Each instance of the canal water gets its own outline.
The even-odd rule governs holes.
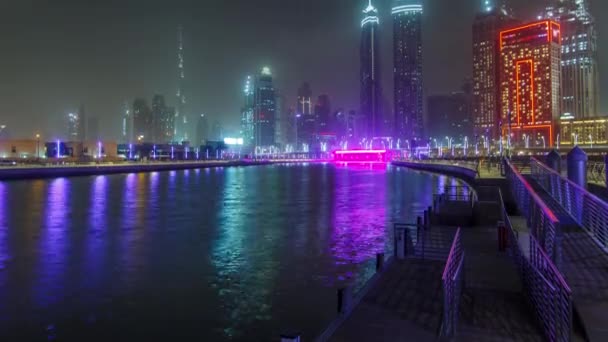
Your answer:
[[[360,285],[373,274],[375,253],[382,251],[392,253],[392,222],[414,222],[416,215],[432,202],[432,195],[445,186],[456,184],[455,179],[390,167],[370,168],[337,167],[331,164],[301,164],[234,168],[225,168],[40,180],[0,182],[0,341],[58,340],[71,341],[195,340],[204,341],[273,341],[284,331],[299,331],[308,339],[319,333],[335,315],[337,288],[346,284]]]

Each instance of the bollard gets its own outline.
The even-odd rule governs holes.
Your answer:
[[[504,222],[500,221],[499,221],[497,225],[498,230],[498,248],[500,252],[504,252],[506,250],[507,244],[506,226]]]
[[[345,313],[348,309],[351,303],[351,291],[349,287],[346,287],[338,289],[338,297],[337,310],[339,314]]]
[[[425,236],[426,238],[425,226],[423,225],[423,221],[422,217],[418,216],[417,219],[417,239],[416,244],[418,245],[421,241],[422,243],[422,259],[424,259],[425,255]],[[414,251],[413,245],[412,247],[412,251]]]
[[[376,272],[380,272],[383,270],[384,266],[384,253],[377,253],[376,256]]]
[[[561,156],[554,148],[552,151],[548,153],[546,157],[545,164],[550,168],[557,172],[559,174],[561,174]]]
[[[432,222],[432,216],[433,210],[431,206],[429,206],[427,210],[427,214],[428,216],[427,220],[427,224],[426,228],[429,229],[431,228]]]
[[[587,186],[587,154],[581,149],[577,145],[567,154],[567,167],[568,179],[581,187],[586,188]]]
[[[283,334],[279,337],[281,337],[281,342],[300,342],[300,335],[298,334]]]

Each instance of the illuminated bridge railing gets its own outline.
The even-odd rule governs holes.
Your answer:
[[[532,176],[560,205],[596,242],[605,252],[608,252],[608,204],[582,187],[562,176],[539,161],[533,158],[531,162]]]
[[[500,199],[503,221],[507,229],[507,236],[510,256],[517,268],[523,283],[525,294],[534,311],[537,320],[540,324],[545,337],[549,341],[570,341],[572,326],[572,297],[571,290],[560,272],[550,258],[539,245],[536,239],[530,234],[528,258],[520,243],[518,234],[511,224],[503,199],[502,192],[500,192]]]
[[[506,176],[519,210],[526,217],[528,227],[532,236],[536,238],[545,252],[558,267],[561,267],[562,255],[562,243],[561,245],[562,234],[559,220],[551,210],[544,202],[521,174],[516,167],[507,160]]]
[[[455,235],[442,277],[444,306],[443,307],[443,320],[441,333],[442,337],[448,338],[454,335],[457,325],[459,313],[459,305],[463,288],[464,278],[463,279],[464,252],[461,237],[461,229],[459,228]]]

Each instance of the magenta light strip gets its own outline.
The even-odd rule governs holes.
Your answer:
[[[380,154],[388,152],[385,150],[338,150],[340,151],[335,151],[335,154]]]

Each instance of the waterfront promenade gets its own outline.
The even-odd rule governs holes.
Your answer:
[[[192,169],[219,167],[236,167],[260,165],[266,165],[272,162],[264,160],[214,160],[212,161],[194,161],[190,162],[186,161],[174,162],[121,162],[117,163],[57,164],[28,164],[0,167],[0,180],[13,180],[64,177],[97,175],[108,174],[150,172]]]

